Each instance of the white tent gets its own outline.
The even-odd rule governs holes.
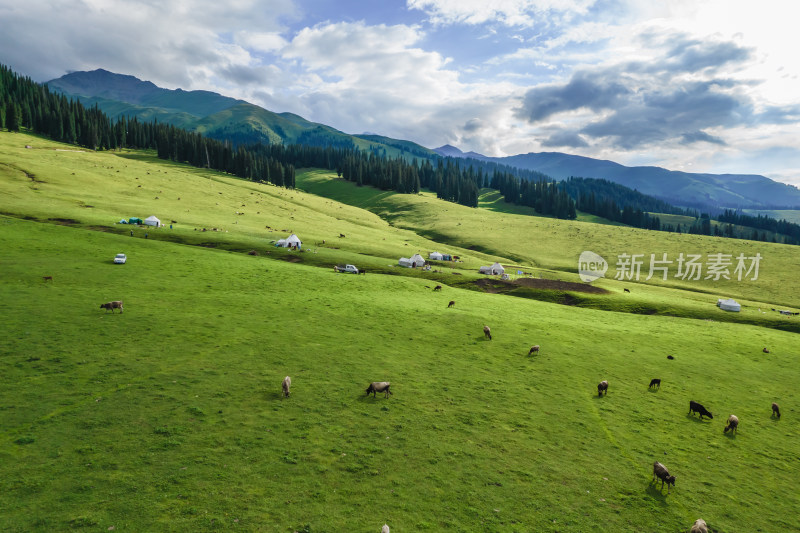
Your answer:
[[[156,217],[155,216],[151,216],[146,218],[143,222],[143,224],[158,227],[162,225],[161,221]]]
[[[412,263],[412,266],[418,267],[422,267],[425,263],[425,261],[423,257],[419,254],[414,254],[410,259]]]
[[[479,268],[480,273],[490,275],[499,275],[504,274],[505,270],[503,266],[496,262],[490,266],[483,266]]]
[[[733,299],[718,299],[717,305],[723,310],[736,312],[740,312],[741,307],[740,304]]]
[[[288,247],[294,247],[298,249],[301,248],[302,244],[301,240],[294,234],[293,234],[286,238],[285,242],[285,246]]]
[[[443,256],[441,253],[437,252],[433,252],[429,253],[429,259],[434,260],[443,260]]]
[[[399,257],[398,263],[400,266],[409,268],[412,266],[412,262],[410,258],[401,257],[400,259]]]
[[[286,245],[286,239],[281,239],[276,242],[276,246],[279,247],[285,247]]]

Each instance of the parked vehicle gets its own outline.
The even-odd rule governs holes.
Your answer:
[[[336,272],[342,272],[358,274],[359,272],[358,268],[351,264],[340,264],[333,267]]]
[[[112,261],[116,264],[125,264],[127,259],[126,254],[120,253],[121,254],[117,254]]]

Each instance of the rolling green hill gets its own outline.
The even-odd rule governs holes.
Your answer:
[[[27,135],[0,132],[0,315],[5,333],[0,338],[0,529],[7,531],[107,530],[162,531],[378,531],[385,521],[395,531],[685,531],[700,516],[717,532],[799,530],[795,473],[799,447],[797,336],[770,322],[797,319],[758,313],[747,303],[741,315],[753,324],[724,323],[729,315],[713,307],[712,281],[653,284],[600,280],[602,310],[475,290],[478,266],[494,260],[534,271],[536,280],[574,276],[576,251],[590,246],[601,254],[629,247],[712,250],[719,240],[525,216],[488,194],[476,210],[437,200],[430,194],[407,196],[355,187],[327,172],[308,170],[297,177],[301,190],[292,191],[159,160],[142,152],[95,153]],[[731,283],[724,288],[764,302],[796,299],[791,272],[797,257],[793,247],[774,245],[764,248],[763,278],[751,288]],[[465,262],[436,264],[431,272],[393,267],[400,255],[437,250],[459,254]],[[678,479],[670,495],[651,482],[653,461],[663,462]],[[174,228],[149,229],[113,224],[123,217],[154,214]],[[304,253],[275,248],[271,242],[292,230],[304,239]],[[368,267],[365,276],[335,274],[329,266],[344,261]],[[369,381],[392,381],[390,398],[364,396]],[[687,414],[688,400],[701,401],[715,416],[710,422]],[[733,412],[741,420],[737,435],[723,434],[724,419]],[[98,304],[123,299],[125,313],[106,313]],[[286,374],[292,377],[291,398],[282,399],[279,384]],[[656,315],[606,310],[651,305]],[[781,404],[783,418],[769,418],[772,401]],[[125,266],[110,263],[119,251],[129,254]],[[608,395],[597,397],[596,384],[608,379]],[[669,306],[693,318],[660,315]],[[652,377],[663,379],[660,391],[646,389]],[[538,356],[525,356],[533,343],[542,346]],[[482,326],[491,325],[493,340],[484,340]]]
[[[246,144],[259,142],[266,143],[302,144],[316,146],[358,147],[363,150],[376,150],[390,157],[423,158],[436,157],[435,152],[409,141],[401,141],[379,136],[357,136],[346,134],[329,126],[311,122],[293,113],[275,113],[252,104],[207,91],[167,90],[128,75],[121,75],[99,69],[91,72],[74,72],[47,82],[48,88],[79,99],[86,107],[96,105],[113,119],[124,116],[148,122],[154,120],[204,134],[212,138]]]

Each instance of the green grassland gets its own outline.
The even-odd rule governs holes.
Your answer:
[[[330,198],[251,183],[133,153],[60,152],[67,147],[29,136],[0,133],[0,317],[4,330],[0,340],[0,529],[7,531],[204,531],[208,530],[370,532],[387,522],[394,531],[684,531],[700,516],[717,532],[799,530],[796,470],[799,453],[797,335],[771,327],[577,307],[472,290],[469,269],[495,259],[532,268],[542,277],[566,276],[575,270],[569,254],[582,233],[649,246],[677,237],[608,226],[530,218],[498,210],[461,208],[424,195],[405,198],[348,184],[313,171],[302,175],[302,188],[328,188]],[[633,305],[625,295],[669,305],[713,287],[626,283],[607,279],[596,282],[612,291],[604,305]],[[390,267],[393,258],[437,249],[461,254],[465,262],[432,274]],[[148,231],[113,225],[118,218],[153,214],[175,227]],[[287,235],[264,227],[296,231],[312,251],[294,254],[273,248],[270,241]],[[678,479],[671,495],[650,483],[653,460],[664,463]],[[356,259],[376,271],[363,276],[335,274],[327,265]],[[390,380],[394,394],[389,399],[364,396],[368,382]],[[716,415],[711,422],[687,415],[689,399],[700,401]],[[725,418],[734,412],[741,421],[737,436],[722,434]],[[105,313],[98,304],[117,298],[125,302],[124,314]],[[280,381],[292,375],[292,396],[281,399]],[[460,280],[435,293],[428,287],[442,278]],[[604,378],[610,382],[608,396],[598,399],[595,385]],[[794,257],[775,244],[774,265]],[[772,401],[781,404],[783,419],[769,418]],[[773,292],[767,287],[753,299],[770,303]],[[659,392],[646,389],[651,377],[663,379]],[[112,265],[112,256],[127,252],[128,264]],[[514,241],[494,243],[505,227]],[[542,345],[539,356],[525,356],[532,343]],[[493,341],[482,338],[485,323],[492,327]],[[429,220],[437,207],[442,221]]]
[[[679,306],[683,298],[692,299],[691,292],[704,294],[705,301],[716,302],[717,297],[734,297],[762,303],[761,308],[771,305],[797,306],[800,281],[796,273],[800,252],[798,247],[735,239],[726,239],[695,235],[674,234],[578,221],[563,221],[549,218],[511,215],[524,213],[524,208],[507,205],[493,193],[483,194],[491,208],[471,209],[438,200],[430,192],[415,196],[376,192],[369,188],[358,188],[349,182],[331,179],[327,172],[310,172],[298,177],[297,185],[305,190],[370,210],[390,222],[394,227],[413,230],[424,236],[473,250],[504,257],[511,263],[559,273],[565,279],[577,281],[577,259],[584,250],[595,251],[609,262],[610,272],[597,284],[620,292],[622,286],[631,287],[634,294],[647,293],[655,286],[682,289],[673,293]],[[706,270],[698,281],[676,279],[677,264],[672,264],[665,281],[657,271],[653,278],[645,283],[648,274],[650,253],[660,260],[665,252],[669,260],[676,261],[680,254],[696,254],[705,259],[710,254],[729,254],[734,258],[741,254],[747,257],[762,256],[758,279],[754,281],[751,276],[738,281],[731,266],[729,279],[706,279]],[[633,279],[613,280],[618,255],[625,254],[644,254],[644,263],[638,283]]]

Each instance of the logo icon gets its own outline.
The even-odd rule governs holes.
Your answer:
[[[579,258],[578,270],[580,279],[586,283],[590,283],[604,276],[608,268],[608,264],[602,256],[590,251],[583,251]]]

